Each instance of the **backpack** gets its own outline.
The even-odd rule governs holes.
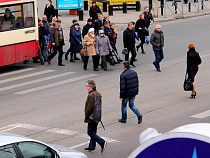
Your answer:
[[[89,117],[89,119],[96,123],[99,123],[97,122],[101,121],[101,104],[99,98],[95,95],[97,94],[93,92],[93,93],[95,96],[94,108],[92,113]]]

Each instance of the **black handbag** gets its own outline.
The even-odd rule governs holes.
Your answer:
[[[193,89],[193,85],[190,78],[189,80],[187,77],[187,70],[186,73],[183,87],[185,91],[192,91]]]
[[[127,49],[123,49],[122,52],[122,54],[126,54],[124,55],[128,54],[128,50]]]

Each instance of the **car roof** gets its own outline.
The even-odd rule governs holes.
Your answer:
[[[14,143],[26,141],[31,141],[40,142],[23,136],[12,134],[8,133],[0,132],[0,146],[1,146]]]

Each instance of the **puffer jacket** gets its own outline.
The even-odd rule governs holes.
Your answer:
[[[129,69],[125,69],[127,70],[124,70],[120,76],[120,98],[123,98],[124,99],[128,97],[133,97],[137,95],[139,91],[139,83],[137,73],[133,70]]]
[[[159,32],[155,29],[151,36],[150,41],[150,42],[153,46],[153,50],[162,50],[164,45],[164,35],[162,31]]]

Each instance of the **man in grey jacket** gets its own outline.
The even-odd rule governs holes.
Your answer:
[[[152,44],[154,53],[155,55],[155,61],[153,63],[155,67],[158,72],[161,72],[160,68],[160,64],[159,64],[162,60],[164,57],[163,51],[164,41],[164,35],[162,31],[161,32],[161,27],[160,25],[156,25],[156,29],[154,31],[151,36],[150,43]]]

